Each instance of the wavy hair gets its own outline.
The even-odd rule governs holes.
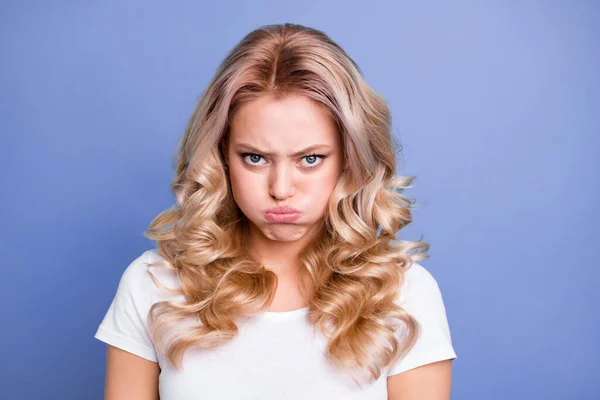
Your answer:
[[[429,245],[421,241],[412,242],[396,239],[397,232],[411,222],[412,203],[402,193],[414,179],[396,175],[396,144],[391,133],[391,116],[385,100],[365,83],[359,68],[346,52],[322,31],[300,25],[288,23],[264,26],[249,33],[228,54],[198,101],[177,149],[176,175],[171,185],[177,204],[155,216],[144,236],[157,242],[158,251],[167,261],[167,267],[175,272],[181,286],[173,291],[184,296],[184,301],[161,301],[153,305],[148,319],[155,343],[164,343],[163,353],[171,364],[179,368],[185,351],[190,347],[212,349],[238,335],[237,317],[265,311],[274,298],[277,284],[277,276],[251,255],[247,247],[248,221],[234,202],[224,156],[230,121],[241,104],[267,94],[278,97],[299,93],[322,104],[336,123],[342,138],[344,168],[330,197],[321,233],[301,252],[300,291],[309,301],[309,321],[327,337],[326,357],[331,364],[347,372],[360,387],[364,377],[371,382],[379,378],[383,368],[390,365],[408,352],[420,333],[419,323],[396,303],[407,270],[414,261],[426,259]],[[185,319],[189,322],[183,330],[180,325]]]

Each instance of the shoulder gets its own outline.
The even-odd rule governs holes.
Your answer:
[[[158,360],[148,324],[149,311],[154,303],[163,300],[176,300],[182,296],[162,289],[166,288],[176,290],[178,281],[176,274],[163,257],[155,250],[148,250],[138,256],[129,263],[123,272],[119,282],[117,290],[107,312],[97,330],[95,337],[104,342],[154,362]]]
[[[389,375],[394,375],[416,367],[437,361],[456,358],[456,354],[453,348],[445,306],[438,282],[429,271],[420,264],[413,261],[412,265],[406,269],[402,286],[398,295],[398,304],[416,320],[420,327],[419,336],[415,344],[405,356],[396,364],[391,367]],[[403,335],[405,330],[399,330],[399,334]]]
[[[425,285],[437,285],[437,281],[429,271],[421,264],[419,262],[413,261],[411,265],[406,269],[405,273],[407,278],[407,282],[412,282],[413,286],[415,283]]]
[[[128,264],[122,274],[120,281],[120,285],[126,285],[130,287],[137,286],[147,285],[150,280],[149,271],[149,253],[153,250],[148,250],[139,255]]]
[[[439,284],[432,274],[423,266],[419,263],[413,261],[410,267],[405,270],[404,277],[404,281],[398,296],[398,299],[401,305],[410,305],[416,301],[420,303],[429,304],[438,302],[441,295]]]
[[[179,280],[175,271],[167,260],[155,249],[150,249],[145,251],[129,263],[122,274],[119,284],[118,291],[127,293],[132,296],[143,299],[150,303],[156,302],[156,298],[161,296],[164,288],[176,290],[179,286]]]

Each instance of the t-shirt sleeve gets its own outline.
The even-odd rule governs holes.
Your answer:
[[[153,282],[148,272],[147,251],[129,264],[122,275],[115,295],[109,308],[97,330],[94,337],[101,341],[151,361],[157,362],[157,355],[148,330],[147,318],[152,302]]]
[[[395,375],[420,366],[439,361],[457,358],[452,344],[446,312],[440,289],[437,282],[431,274],[417,262],[413,262],[411,267],[406,272],[404,286],[399,298],[399,304],[418,321],[421,327],[421,332],[416,342],[409,352],[389,368],[388,376]]]

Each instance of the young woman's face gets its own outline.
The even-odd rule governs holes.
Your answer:
[[[335,124],[320,104],[304,96],[294,95],[277,100],[270,96],[265,96],[241,106],[232,118],[226,156],[234,199],[243,213],[266,238],[276,241],[295,241],[301,239],[320,225],[325,214],[329,198],[341,173],[343,165],[343,153],[340,135]],[[268,210],[280,206],[292,207],[298,212],[272,211]]]

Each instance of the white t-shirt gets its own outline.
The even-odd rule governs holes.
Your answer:
[[[122,276],[115,296],[95,335],[99,340],[159,364],[160,368],[159,389],[161,400],[242,399],[325,399],[329,400],[376,399],[387,400],[387,377],[428,363],[457,358],[452,345],[445,308],[437,282],[428,271],[415,261],[407,272],[405,283],[399,297],[400,305],[421,323],[422,334],[409,353],[390,368],[384,369],[377,381],[360,389],[348,376],[330,366],[325,359],[326,339],[307,322],[308,307],[287,312],[263,312],[239,324],[239,334],[231,341],[212,351],[190,348],[185,352],[182,370],[175,370],[154,347],[146,321],[150,307],[155,302],[168,299],[181,301],[182,295],[176,296],[158,289],[147,272],[151,272],[161,283],[170,288],[178,287],[178,280],[173,271],[163,267],[148,267],[147,263],[165,259],[154,249],[145,252],[128,266]]]

